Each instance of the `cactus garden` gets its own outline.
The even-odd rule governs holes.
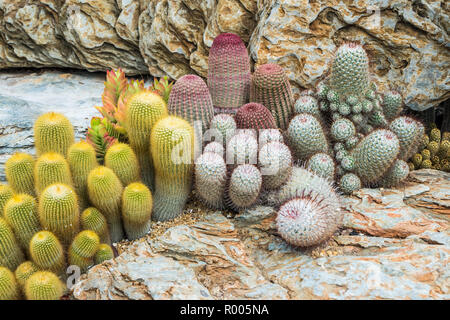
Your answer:
[[[410,111],[394,82],[388,87],[378,85],[370,53],[360,41],[342,41],[336,48],[332,59],[322,62],[328,69],[310,88],[295,89],[286,68],[274,61],[254,64],[244,41],[235,33],[221,33],[211,41],[207,71],[203,76],[189,72],[173,79],[166,76],[149,81],[128,75],[120,68],[108,70],[104,83],[100,106],[91,106],[97,114],[89,120],[80,138],[69,116],[60,111],[38,112],[34,118],[31,142],[35,152],[12,152],[4,163],[5,181],[0,184],[0,300],[54,300],[75,298],[72,280],[74,272],[86,282],[105,266],[111,266],[125,256],[126,248],[154,239],[166,239],[151,245],[152,254],[135,253],[143,259],[172,251],[175,258],[179,251],[169,249],[205,239],[228,223],[234,226],[221,233],[221,252],[232,251],[224,239],[240,236],[244,244],[256,252],[263,232],[276,239],[263,247],[268,250],[277,243],[272,255],[289,254],[290,259],[306,256],[310,259],[333,259],[343,242],[355,252],[393,234],[402,239],[410,237],[408,225],[400,231],[393,227],[383,233],[374,224],[366,231],[355,224],[349,228],[349,210],[354,210],[353,201],[396,206],[395,201],[388,200],[390,192],[403,189],[402,194],[429,192],[412,190],[410,181],[420,181],[421,171],[444,175],[443,179],[432,180],[448,191],[450,180],[450,133],[445,125],[431,123],[418,113]],[[440,202],[431,196],[421,201],[435,204],[436,216],[449,214],[449,193]],[[414,225],[435,225],[439,231],[449,227],[441,220],[418,220]],[[258,261],[256,253],[249,256],[261,265],[274,263],[269,256]],[[226,264],[218,257],[200,263],[210,266]],[[440,243],[441,239],[417,235],[423,243]],[[364,244],[352,244],[349,238],[373,237]],[[448,277],[442,287],[442,297],[448,297]],[[284,299],[284,289],[268,298]],[[185,232],[182,237],[170,237],[171,231]],[[190,218],[197,227],[193,229],[183,222]],[[212,240],[205,241],[204,251],[211,250]],[[174,274],[186,267],[179,265]],[[311,296],[291,295],[300,299]]]

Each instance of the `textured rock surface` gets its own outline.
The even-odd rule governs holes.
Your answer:
[[[450,232],[449,225],[450,175],[431,170],[420,170],[412,173],[406,186],[398,190],[362,190],[356,195],[346,199],[346,226],[328,242],[318,247],[309,249],[296,249],[286,244],[277,234],[274,221],[275,213],[272,208],[259,206],[243,212],[233,218],[227,218],[220,212],[213,213],[191,225],[180,225],[171,227],[159,237],[141,239],[120,249],[124,251],[119,257],[92,268],[73,288],[72,297],[76,299],[430,299],[450,299]]]
[[[222,32],[233,32],[239,34],[247,44],[253,60],[257,65],[274,61],[286,69],[294,87],[299,89],[312,87],[324,73],[337,45],[346,40],[359,40],[369,49],[377,82],[386,87],[388,83],[400,90],[409,106],[418,110],[425,109],[450,97],[450,86],[448,73],[450,62],[448,24],[450,9],[446,0],[406,0],[386,1],[365,0],[353,1],[323,0],[314,1],[278,0],[255,1],[250,0],[184,1],[162,0],[70,0],[62,2],[57,0],[33,1],[2,0],[0,4],[0,68],[15,67],[44,67],[52,66],[99,70],[121,67],[129,74],[150,73],[155,76],[166,74],[174,78],[193,72],[206,77],[208,51],[215,36]]]

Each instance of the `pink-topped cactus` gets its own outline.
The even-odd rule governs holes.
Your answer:
[[[231,33],[224,33],[217,36],[214,40],[209,53],[209,59],[207,83],[211,94],[216,113],[235,113],[237,108],[248,102],[251,78],[250,62],[247,50],[241,38],[235,34]]]
[[[284,130],[288,127],[289,122],[294,112],[294,101],[289,81],[282,67],[276,64],[265,64],[258,67],[255,71],[252,77],[252,82],[250,92],[250,101],[261,103],[270,110],[276,121],[278,127]]]
[[[248,103],[238,109],[235,118],[236,123],[238,129],[253,129],[257,130],[262,129],[273,129],[277,128],[275,120],[273,116],[267,108],[261,104],[257,103]]]
[[[169,112],[186,120],[193,126],[195,121],[201,121],[202,125],[202,130],[205,131],[209,126],[211,120],[214,115],[214,109],[210,93],[207,85],[199,76],[190,74],[178,79],[173,87],[168,100],[168,108]]]

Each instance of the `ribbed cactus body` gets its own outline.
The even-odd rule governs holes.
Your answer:
[[[100,244],[100,239],[98,235],[94,231],[90,230],[84,230],[76,235],[69,249],[69,256],[74,253],[81,257],[86,258],[93,258],[98,249]]]
[[[117,242],[123,239],[124,234],[121,219],[121,198],[123,190],[123,187],[119,179],[110,168],[99,166],[90,172],[88,179],[88,192],[91,203],[102,212],[107,220],[112,242]]]
[[[56,273],[60,275],[64,274],[65,262],[64,252],[61,243],[58,239],[52,232],[46,231],[40,231],[33,236],[30,242],[30,249],[29,249],[32,260],[39,268],[45,270],[49,270]]]
[[[195,121],[200,121],[203,132],[204,131],[209,128],[210,121],[214,115],[214,109],[212,99],[208,87],[201,77],[195,75],[186,75],[179,78],[174,85],[169,96],[168,107],[169,112],[186,120],[194,127]]]
[[[24,255],[15,236],[13,231],[4,218],[0,218],[0,266],[3,266],[11,270],[15,270],[24,260]]]
[[[180,118],[172,116],[159,120],[152,130],[151,137],[151,154],[154,162],[155,170],[155,190],[153,198],[154,201],[152,219],[158,221],[163,221],[170,220],[182,214],[185,205],[190,193],[193,172],[194,132],[192,126],[186,121]]]
[[[136,156],[134,152],[131,147],[127,144],[121,143],[116,143],[107,150],[105,157],[105,166],[113,170],[116,175],[124,186],[134,182],[140,181],[140,173],[138,161]]]
[[[221,156],[222,158],[224,155],[224,147],[221,143],[214,141],[209,143],[205,146],[203,151],[204,153],[211,152],[215,153]]]
[[[208,68],[207,82],[214,106],[216,109],[216,113],[223,112],[233,112],[238,108],[248,102],[251,78],[250,61],[245,45],[238,35],[230,33],[224,33],[219,35],[215,38],[209,51]]]
[[[294,111],[296,114],[305,113],[309,113],[315,116],[319,119],[321,119],[321,112],[319,108],[319,103],[316,98],[313,97],[309,95],[303,95],[305,96],[300,96],[297,100],[294,105]]]
[[[237,124],[232,116],[227,114],[218,114],[211,119],[210,127],[211,135],[215,136],[215,141],[225,146],[227,142],[235,133],[237,128]]]
[[[37,211],[37,205],[35,200],[32,196],[25,194],[19,194],[13,196],[7,203],[4,209],[4,217],[13,230],[20,245],[24,252],[27,252],[29,248],[29,242],[34,234],[40,230],[41,228]]]
[[[360,95],[366,92],[369,87],[369,59],[364,49],[361,45],[354,43],[345,43],[337,49],[332,66],[331,77],[331,87],[342,95],[354,94],[355,95]]]
[[[25,153],[15,153],[6,161],[5,166],[5,171],[7,180],[9,184],[15,193],[25,193],[34,196],[35,192],[34,170],[35,162],[34,158],[30,155]]]
[[[248,164],[244,164],[236,167],[233,171],[230,178],[228,189],[228,195],[230,203],[227,204],[235,210],[239,210],[247,208],[253,205],[258,199],[262,184],[262,176],[260,171],[253,165]]]
[[[356,134],[356,129],[353,123],[349,120],[345,118],[341,118],[333,122],[330,129],[330,133],[334,140],[342,142],[345,142]]]
[[[232,167],[242,164],[257,164],[258,149],[258,145],[257,140],[255,136],[251,134],[246,132],[242,132],[237,134],[231,138],[228,142],[226,149],[226,164]]]
[[[415,152],[417,148],[418,138],[422,133],[419,128],[418,122],[411,118],[406,116],[396,117],[390,124],[389,129],[395,133],[399,140],[400,147],[400,151],[399,155],[400,159],[406,160],[410,158]]]
[[[282,143],[277,141],[273,141],[263,145],[259,150],[258,163],[263,179],[263,188],[271,190],[280,187],[290,176],[292,169],[292,163],[293,161],[291,153],[288,147]]]
[[[290,145],[296,158],[300,160],[305,160],[312,155],[318,152],[328,152],[328,143],[324,131],[320,122],[311,114],[304,113],[296,116],[291,120],[286,134]]]
[[[67,156],[68,149],[74,142],[74,130],[72,125],[66,117],[58,113],[51,112],[42,115],[37,119],[34,125],[34,137],[36,150],[38,156],[48,152],[54,152],[59,153],[65,157]]]
[[[351,193],[358,190],[362,187],[360,178],[356,175],[352,173],[345,173],[341,178],[339,182],[339,187],[342,192],[346,194],[353,194]]]
[[[111,247],[107,244],[103,244],[105,243],[101,244],[100,245],[95,255],[94,260],[95,264],[99,264],[103,262],[114,258],[114,253]]]
[[[267,143],[272,142],[278,142],[283,143],[284,141],[283,135],[279,129],[265,129],[259,131],[259,135],[258,142],[259,146],[261,147]]]
[[[257,130],[266,129],[273,129],[277,128],[274,118],[270,112],[266,107],[261,104],[252,102],[244,105],[237,110],[235,117],[236,124],[238,129],[253,129]]]
[[[12,198],[14,193],[13,192],[12,188],[8,185],[2,184],[0,184],[0,218],[2,218],[4,214],[4,207],[8,201],[8,200]]]
[[[122,218],[126,235],[129,240],[134,240],[144,236],[150,231],[151,221],[151,216],[153,205],[153,200],[151,192],[146,186],[141,183],[132,183],[125,187],[122,197]]]
[[[288,127],[289,121],[294,112],[294,102],[289,81],[283,69],[278,64],[265,64],[258,67],[255,71],[252,77],[252,81],[250,93],[250,101],[260,103],[270,110],[276,121],[278,127],[284,130]]]
[[[215,209],[222,209],[224,206],[223,198],[227,180],[227,170],[225,162],[222,156],[216,153],[206,151],[196,160],[195,167],[195,187],[197,196],[209,207]]]
[[[83,211],[80,218],[81,226],[82,230],[93,230],[99,236],[102,243],[106,243],[110,244],[111,242],[109,230],[107,221],[103,214],[97,209],[93,207],[89,207]]]
[[[394,187],[396,186],[406,179],[409,173],[409,167],[407,163],[403,160],[397,159],[391,167],[386,173],[381,180],[381,184],[385,187]]]
[[[38,271],[39,271],[39,267],[34,263],[31,261],[25,261],[17,267],[14,274],[17,281],[22,290],[24,290],[26,281],[28,280],[31,275]]]
[[[72,145],[69,149],[67,159],[70,168],[73,181],[73,185],[76,192],[79,198],[80,211],[87,207],[88,207],[89,199],[87,191],[87,181],[89,173],[91,170],[98,166],[95,149],[88,143],[84,141],[80,141]]]
[[[129,137],[130,144],[135,152],[138,159],[141,172],[141,177],[146,185],[152,190],[154,182],[154,171],[151,157],[149,151],[150,134],[153,127],[158,120],[168,115],[167,107],[165,102],[158,94],[147,91],[141,91],[132,96],[127,103],[126,122],[125,126]]]
[[[83,257],[77,254],[72,250],[69,250],[68,257],[69,265],[73,266],[77,266],[81,269],[80,270],[81,273],[85,273],[88,269],[94,265],[94,258],[92,257],[88,257],[90,258]]]
[[[353,150],[351,154],[355,161],[355,172],[364,184],[376,182],[389,168],[393,164],[400,152],[400,145],[397,136],[391,131],[383,129],[379,129],[374,131],[362,139]]]
[[[402,103],[402,97],[399,92],[394,91],[390,91],[386,93],[385,93],[383,97],[383,112],[387,120],[391,121],[392,120],[400,114],[403,108]]]
[[[0,301],[5,300],[19,300],[20,298],[20,292],[18,284],[13,273],[8,268],[0,266]]]
[[[78,199],[76,193],[70,186],[62,184],[53,184],[46,188],[42,193],[39,199],[39,219],[43,229],[53,232],[58,238],[64,246],[69,246],[73,238],[79,231],[79,214]]]
[[[45,188],[55,183],[59,183],[68,185],[72,187],[72,179],[70,169],[68,163],[62,155],[57,153],[52,152],[50,153],[46,153],[39,157],[36,162],[35,167],[35,183],[36,193],[39,197]]]
[[[62,296],[64,292],[64,284],[60,280],[57,275],[51,272],[47,271],[39,271],[30,276],[30,278],[26,281],[25,288],[25,295],[27,300],[59,300]]]
[[[324,178],[333,179],[335,175],[335,164],[333,158],[329,155],[325,153],[320,152],[315,154],[309,158],[305,166],[311,171]]]

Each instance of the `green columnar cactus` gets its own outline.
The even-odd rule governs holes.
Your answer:
[[[72,186],[72,179],[69,166],[67,162],[63,156],[57,153],[52,152],[50,153],[46,153],[39,157],[36,162],[35,169],[35,183],[36,193],[39,197],[42,192],[45,188],[55,183],[60,183]]]
[[[25,153],[15,153],[6,161],[5,166],[5,171],[7,180],[9,184],[15,193],[25,193],[33,196],[35,195],[35,191],[34,187],[35,183],[34,178],[34,170],[35,162],[34,158],[30,155]]]
[[[116,143],[107,150],[105,157],[105,166],[113,170],[124,186],[125,186],[131,183],[140,181],[140,173],[138,161],[136,156],[132,149],[128,144],[120,143]]]
[[[157,121],[167,116],[168,112],[166,104],[164,100],[158,94],[147,91],[143,91],[137,93],[130,98],[127,103],[126,122],[125,126],[128,133],[130,144],[137,156],[143,181],[151,190],[153,190],[154,180],[154,170],[151,157],[149,153],[149,144],[151,131]]]
[[[58,183],[48,186],[42,193],[39,199],[39,218],[43,229],[53,232],[58,238],[64,246],[69,246],[73,238],[79,231],[79,214],[78,199],[76,193],[70,186]]]
[[[294,112],[294,102],[289,81],[283,69],[276,64],[265,64],[258,67],[255,71],[252,77],[252,82],[250,92],[250,101],[260,103],[269,109],[276,121],[278,127],[284,130],[288,127],[289,121]]]
[[[345,118],[341,118],[333,122],[330,129],[330,133],[333,139],[337,141],[344,142],[356,135],[356,129],[353,123],[349,120]]]
[[[403,100],[402,97],[399,92],[395,91],[389,91],[383,95],[383,103],[382,105],[384,114],[387,120],[391,121],[392,120],[400,114],[403,108],[402,104]]]
[[[239,108],[236,113],[235,118],[237,128],[242,129],[253,129],[257,130],[266,129],[274,129],[277,127],[274,118],[268,109],[264,106],[258,103],[248,103]]]
[[[235,135],[236,129],[237,129],[237,125],[234,119],[231,115],[225,114],[218,114],[212,118],[210,126],[211,134],[215,137],[215,141],[225,146],[230,138]]]
[[[88,176],[90,171],[98,166],[95,149],[88,143],[84,141],[81,141],[74,144],[69,148],[67,160],[70,167],[71,172],[73,181],[74,188],[79,198],[79,202],[80,210],[82,210],[88,206],[89,200],[87,190],[87,182]]]
[[[381,184],[385,187],[393,187],[397,185],[406,179],[409,173],[409,167],[406,161],[398,159],[394,163],[389,169],[386,173],[381,180]]]
[[[0,218],[0,266],[4,266],[11,270],[15,270],[24,260],[24,255],[21,249],[18,242],[15,237],[13,231],[4,218]]]
[[[195,167],[195,186],[196,194],[203,203],[213,209],[223,209],[224,207],[223,197],[225,190],[227,179],[227,170],[225,162],[222,156],[216,153],[206,151],[196,160]]]
[[[2,218],[4,213],[4,207],[8,201],[8,200],[12,198],[14,193],[13,192],[12,188],[8,185],[0,184],[0,218]]]
[[[80,218],[81,226],[83,230],[92,230],[99,235],[101,243],[106,243],[110,244],[111,242],[109,230],[107,221],[103,214],[97,209],[93,207],[89,207],[83,211]]]
[[[289,177],[292,170],[292,163],[293,161],[291,153],[288,147],[284,144],[278,141],[274,141],[265,144],[260,148],[258,156],[258,163],[263,179],[263,186],[265,189],[272,190],[281,186]]]
[[[190,74],[182,76],[178,79],[173,87],[169,97],[168,106],[169,112],[186,120],[193,126],[194,126],[195,121],[201,121],[201,125],[203,132],[209,128],[210,121],[214,115],[214,109],[212,99],[207,85],[199,76]]]
[[[236,167],[233,171],[230,178],[228,189],[228,195],[229,201],[228,206],[237,211],[252,206],[258,199],[262,185],[262,177],[261,173],[254,165],[248,164],[243,164]]]
[[[126,234],[129,240],[134,240],[144,236],[150,231],[151,221],[151,215],[153,204],[152,194],[148,188],[141,183],[131,183],[124,189],[122,197],[122,217]]]
[[[48,231],[40,231],[33,236],[30,242],[30,246],[29,250],[32,261],[41,269],[45,270],[49,270],[56,273],[60,275],[64,274],[65,270],[65,260],[63,248],[59,240],[52,232]]]
[[[102,212],[107,220],[112,242],[117,242],[123,239],[124,234],[121,219],[121,198],[123,190],[123,187],[119,179],[110,168],[99,166],[90,172],[88,179],[88,192],[91,203]]]
[[[111,247],[107,244],[101,243],[103,244],[100,244],[98,249],[95,255],[94,260],[95,264],[99,264],[103,262],[114,258],[114,253]]]
[[[37,210],[37,205],[35,200],[32,196],[25,194],[16,194],[7,203],[4,209],[4,217],[13,230],[22,249],[27,253],[29,246],[29,242],[34,234],[40,230],[41,230]]]
[[[373,183],[383,176],[394,162],[399,154],[400,150],[399,138],[391,131],[383,129],[379,129],[374,131],[361,140],[356,147],[352,150],[351,154],[355,161],[355,172],[364,184]]]
[[[352,194],[354,190],[355,191],[359,190],[362,186],[361,181],[358,176],[352,173],[346,173],[340,178],[339,185],[340,190],[345,194]]]
[[[325,153],[321,152],[315,154],[308,159],[306,166],[309,170],[322,177],[327,178],[333,180],[335,173],[335,164],[333,158],[329,155]]]
[[[295,116],[290,123],[286,134],[290,145],[296,158],[304,161],[317,152],[323,152],[328,153],[328,143],[324,131],[320,122],[311,114],[304,113]]]
[[[37,119],[34,125],[34,137],[37,154],[39,156],[45,153],[52,152],[59,153],[65,157],[67,156],[67,152],[69,148],[74,142],[74,130],[72,125],[66,117],[58,113],[51,112],[42,115]]]
[[[232,167],[242,164],[257,164],[258,149],[258,145],[256,137],[252,134],[247,132],[239,132],[229,140],[226,149],[226,164]]]
[[[81,257],[88,258],[92,258],[97,251],[100,244],[100,239],[98,235],[94,231],[90,230],[84,230],[76,235],[70,247],[69,252],[69,256],[72,252]]]
[[[296,114],[307,113],[311,114],[315,116],[319,119],[321,119],[321,112],[319,108],[319,102],[314,97],[307,95],[303,95],[305,96],[300,96],[295,103],[294,107],[294,111]]]
[[[24,290],[26,281],[28,280],[31,275],[38,271],[39,271],[39,267],[34,263],[31,261],[26,261],[19,265],[15,271],[15,277],[21,289]]]
[[[20,298],[20,292],[19,287],[13,273],[7,268],[5,267],[1,267],[0,265],[0,301],[3,300],[19,300]]]
[[[152,218],[157,221],[164,221],[173,219],[182,213],[190,192],[193,171],[194,141],[194,132],[192,126],[186,121],[173,115],[159,120],[152,130],[151,137],[151,154],[154,162],[155,172],[155,185],[154,202]]]
[[[394,119],[389,125],[389,129],[396,134],[399,140],[400,146],[400,151],[399,155],[400,159],[408,160],[415,152],[417,148],[418,138],[421,134],[418,123],[413,119],[409,117],[405,116],[401,116]]]
[[[64,292],[64,284],[60,280],[57,275],[52,272],[46,271],[39,271],[30,276],[30,278],[26,281],[25,288],[25,295],[27,300],[60,300]]]

